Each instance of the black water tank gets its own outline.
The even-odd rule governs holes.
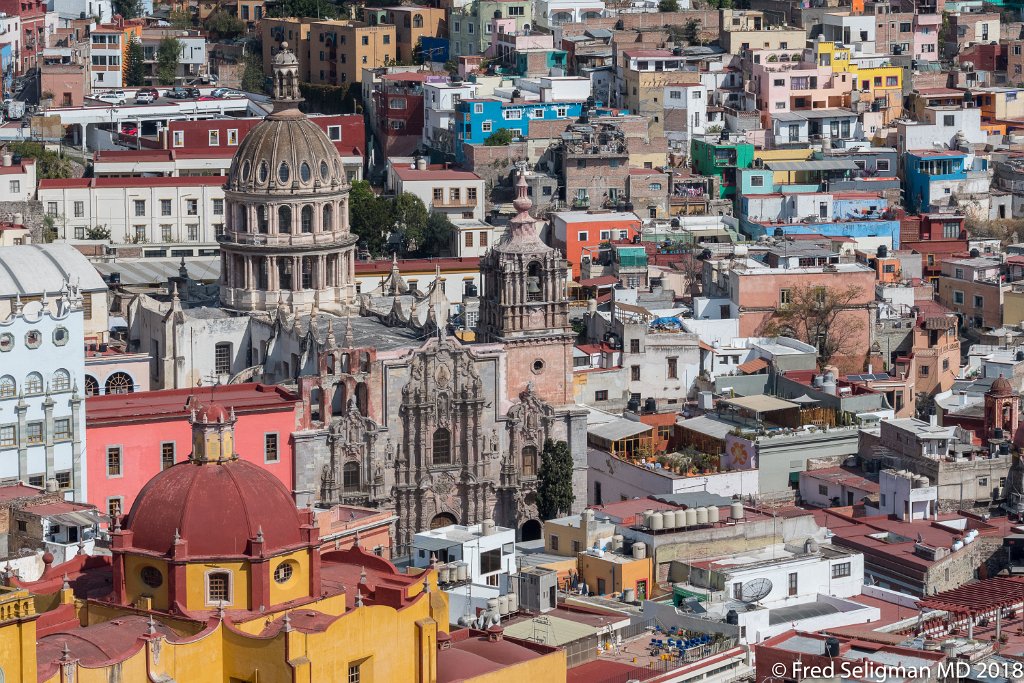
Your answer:
[[[627,404],[627,410],[634,413],[639,412],[640,407],[640,403],[639,399],[635,398],[631,398]]]
[[[1018,361],[1024,361],[1024,351],[1020,350],[1018,350],[1015,355],[1015,359]]]
[[[970,250],[970,257],[975,258],[979,257],[980,256],[980,252],[979,250],[975,248]]]
[[[657,408],[656,400],[652,397],[648,397],[644,403],[644,412],[651,413],[656,412]]]
[[[465,296],[470,297],[476,297],[478,294],[478,290],[476,285],[471,281],[466,284],[465,289]]]
[[[831,637],[826,639],[825,644],[825,655],[831,658],[835,658],[839,656],[840,652],[840,642],[837,638]]]
[[[1002,439],[1004,435],[1004,432],[1002,428],[995,428],[993,431],[993,438],[996,439]]]
[[[883,244],[884,245],[879,245],[876,251],[876,256],[880,258],[885,258],[887,255],[887,246]]]
[[[778,238],[786,236],[785,235],[785,230],[780,227],[776,227],[773,232],[773,236]]]
[[[732,625],[738,625],[738,612],[734,609],[730,609],[727,613],[725,619],[726,623]]]

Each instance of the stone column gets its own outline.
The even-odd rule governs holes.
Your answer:
[[[43,402],[44,416],[44,437],[45,459],[45,467],[44,486],[46,481],[55,476],[54,471],[54,444],[53,413],[54,401],[48,392]]]
[[[302,264],[303,260],[302,257],[292,257],[292,291],[300,291],[302,288]]]
[[[21,397],[18,403],[15,407],[18,425],[18,476],[20,481],[26,481],[28,476],[27,451],[27,422],[26,418],[28,406]]]

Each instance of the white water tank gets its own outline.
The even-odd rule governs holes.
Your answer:
[[[964,545],[962,541],[956,540],[952,545],[952,551],[956,552],[962,549]]]
[[[651,528],[652,519],[654,514],[654,510],[646,510],[643,514],[644,524],[647,528]]]
[[[733,502],[730,506],[730,517],[735,520],[744,519],[744,508],[742,502]]]
[[[617,534],[612,536],[612,551],[621,551],[623,547],[624,541],[624,536]]]
[[[493,534],[495,530],[495,523],[493,519],[484,519],[481,524],[481,532],[483,536],[488,536]]]
[[[686,511],[681,509],[673,512],[677,528],[678,527],[681,528],[686,526]]]
[[[664,511],[662,514],[664,529],[673,529],[677,526],[676,519],[674,511]]]
[[[489,613],[500,613],[500,599],[496,597],[487,600],[486,605],[487,605],[486,610]]]
[[[694,508],[689,508],[685,510],[685,521],[687,527],[691,527],[696,525],[696,512]]]
[[[706,525],[708,522],[708,515],[706,507],[698,507],[695,513],[696,521],[697,525]]]
[[[451,568],[447,565],[441,565],[438,570],[438,579],[439,583],[451,583]]]
[[[664,520],[663,516],[660,512],[656,512],[652,514],[649,526],[649,528],[656,531],[664,529]]]
[[[631,603],[635,601],[635,589],[631,588],[625,588],[622,593],[621,600],[626,603]]]
[[[519,603],[517,593],[513,592],[509,592],[507,596],[509,601],[509,613],[513,613],[518,611],[519,607]]]
[[[460,562],[455,565],[455,572],[456,574],[455,581],[463,581],[468,580],[468,563]]]
[[[507,595],[503,595],[499,597],[499,613],[502,615],[507,615],[509,612],[508,597]]]
[[[708,516],[708,522],[711,524],[717,524],[720,520],[720,514],[718,506],[711,506],[707,508]]]
[[[632,557],[635,559],[642,559],[646,558],[646,544],[640,542],[633,543],[631,548],[632,552]]]

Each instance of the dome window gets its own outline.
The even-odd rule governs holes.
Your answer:
[[[303,183],[308,183],[311,178],[311,170],[309,164],[305,162],[303,162],[300,167],[300,177]]]
[[[329,174],[330,172],[328,163],[322,160],[320,168],[320,173],[323,180],[325,181],[329,180]]]
[[[294,572],[293,566],[289,561],[278,565],[274,572],[274,581],[281,584],[288,582],[291,578]]]
[[[142,567],[140,574],[141,581],[146,585],[152,588],[157,588],[163,584],[163,578],[161,573],[157,568],[150,566]]]
[[[290,175],[290,170],[288,165],[286,162],[282,162],[279,167],[278,173],[280,182],[283,183],[287,183],[289,179]]]
[[[244,182],[249,180],[250,171],[251,171],[251,163],[247,160],[243,162],[241,169],[241,180]]]
[[[266,161],[261,161],[258,169],[259,183],[266,183],[269,175],[269,171],[268,166]]]

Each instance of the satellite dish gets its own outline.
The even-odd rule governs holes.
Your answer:
[[[756,578],[743,583],[741,587],[741,601],[748,603],[758,602],[768,596],[772,589],[772,583],[770,579],[764,578]]]

